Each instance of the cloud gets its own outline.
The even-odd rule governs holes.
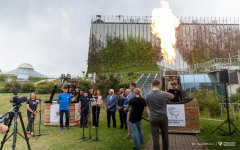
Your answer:
[[[160,0],[120,0],[122,1],[116,0],[62,0],[13,0],[0,0],[0,69],[7,71],[17,68],[22,63],[31,63],[35,69],[41,73],[46,74],[56,74],[67,73],[78,74],[87,69],[87,65],[91,19],[91,15],[108,15],[113,16],[117,15],[136,16],[150,16],[153,9],[158,8],[160,4]],[[240,2],[236,0],[179,0],[169,0],[172,9],[176,16],[220,16],[224,17],[233,16],[238,16],[240,6]]]

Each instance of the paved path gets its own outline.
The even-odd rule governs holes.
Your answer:
[[[208,149],[204,144],[196,135],[182,134],[169,134],[169,150],[208,150]],[[153,149],[153,145],[152,138],[151,138],[146,148],[146,150],[151,150]],[[160,134],[160,144],[161,150],[162,150],[162,139]]]
[[[224,120],[215,119],[205,118],[200,118],[198,119],[210,120],[214,121],[223,122]]]

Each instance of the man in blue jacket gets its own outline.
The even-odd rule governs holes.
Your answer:
[[[109,90],[109,95],[107,97],[106,102],[107,114],[108,128],[110,128],[110,118],[112,115],[113,124],[113,128],[116,129],[116,120],[115,115],[117,102],[118,96],[114,94],[114,90],[112,89]]]

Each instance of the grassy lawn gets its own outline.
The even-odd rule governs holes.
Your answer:
[[[59,127],[47,126],[41,125],[41,133],[49,135],[44,135],[38,138],[38,139],[30,137],[30,144],[32,149],[37,150],[43,150],[47,149],[56,150],[63,150],[67,149],[72,150],[96,149],[97,150],[102,149],[107,150],[120,149],[130,149],[135,145],[131,139],[124,139],[128,132],[123,129],[119,129],[120,125],[119,116],[117,111],[116,115],[117,123],[117,128],[115,131],[113,128],[107,129],[107,120],[106,113],[104,105],[101,109],[100,118],[99,136],[100,142],[86,141],[81,141],[80,139],[82,136],[82,129],[75,127],[71,127],[70,130],[66,130],[60,131]],[[0,94],[0,114],[3,114],[12,108],[12,106],[9,101],[13,95],[11,94]],[[144,149],[148,142],[151,136],[149,123],[143,120],[143,128],[145,141],[145,145],[142,148]],[[15,149],[25,150],[27,149],[26,142],[19,136],[17,136],[17,148]],[[22,113],[25,125],[27,126],[26,108],[24,103],[20,110]],[[11,149],[12,145],[12,137],[4,144],[4,149]],[[44,101],[49,99],[50,95],[45,95],[41,94],[36,96]],[[38,122],[39,118],[37,118],[35,122],[35,132],[38,133]],[[95,130],[92,130],[92,137],[95,138]],[[22,134],[22,130],[19,123],[18,130]],[[89,136],[89,131],[87,128],[85,136]],[[42,117],[42,123],[44,120],[44,112],[43,110]],[[23,94],[20,96],[29,96],[29,94]],[[0,135],[0,140],[3,140],[3,135]],[[42,108],[44,110],[44,104],[43,103]],[[12,134],[12,131],[8,132]],[[58,96],[56,94],[55,98]],[[11,126],[11,131],[13,128]]]
[[[199,135],[198,135],[202,140],[203,142],[207,143],[211,143],[215,144],[207,147],[211,150],[227,150],[225,149],[234,150],[239,150],[240,148],[240,136],[237,136],[236,132],[233,136],[221,136],[221,135],[223,132],[219,130],[212,134],[210,133],[213,131],[220,125],[223,123],[221,122],[210,120],[205,120],[201,119],[200,122],[201,127],[201,131]],[[235,147],[231,147],[221,146],[218,145],[218,142],[236,142]],[[224,125],[222,129],[226,130],[228,129],[226,125]],[[235,125],[240,129],[240,125],[239,123]]]

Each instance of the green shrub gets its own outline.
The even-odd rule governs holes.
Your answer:
[[[230,100],[231,103],[238,102],[240,99],[240,92],[239,92],[235,94],[233,94],[231,95]]]
[[[36,88],[35,92],[39,94],[50,94],[53,90],[54,87],[56,83],[60,83],[60,81],[42,81],[44,82],[39,82],[41,83],[36,84],[35,88]],[[61,85],[59,84],[58,86],[57,84],[57,88],[56,93],[62,92],[61,91]]]
[[[93,83],[90,81],[80,78],[78,81],[77,87],[84,90],[88,90],[89,88],[93,86]]]
[[[6,87],[8,88],[0,88],[0,93],[9,93],[10,89],[10,87]]]
[[[22,82],[21,88],[21,92],[24,93],[30,93],[35,91],[34,83],[28,82],[24,82],[23,84]]]
[[[115,91],[115,93],[117,93],[120,87],[120,78],[116,77],[115,78],[113,74],[109,74],[109,75],[107,78],[105,75],[97,74],[96,82],[94,86],[94,89],[98,89],[100,90],[103,97],[106,97],[104,96],[108,95],[109,89],[114,89]]]
[[[221,114],[221,107],[219,103],[220,103],[221,97],[220,97],[216,95],[215,94],[213,90],[201,89],[197,90],[196,89],[193,95],[199,102],[199,107],[200,113],[202,116],[213,117],[219,117]]]

